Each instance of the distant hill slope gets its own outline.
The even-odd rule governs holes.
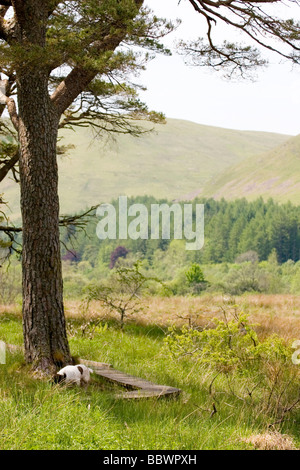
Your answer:
[[[220,175],[212,179],[203,189],[202,194],[207,197],[233,199],[245,197],[249,200],[254,199],[261,195],[265,199],[271,197],[280,202],[286,202],[289,200],[296,204],[300,204],[300,135],[288,140],[274,149],[263,154],[251,157],[226,170]]]
[[[74,131],[63,131],[62,145],[73,144],[77,147],[67,156],[59,157],[59,188],[62,213],[72,213],[101,202],[107,202],[120,195],[150,195],[172,199],[190,198],[201,193],[206,184],[232,166],[250,157],[270,150],[287,140],[290,136],[263,132],[239,131],[207,126],[179,120],[169,119],[166,125],[155,125],[155,132],[136,138],[128,136],[118,136],[115,144],[104,145],[102,141],[93,139],[91,130],[84,128]],[[19,196],[17,186],[8,179],[1,184],[0,193],[4,192],[14,214],[19,211]]]

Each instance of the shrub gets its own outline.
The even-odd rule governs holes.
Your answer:
[[[75,262],[79,262],[81,258],[80,253],[74,250],[73,251],[69,250],[62,256],[62,260],[64,261]]]
[[[96,285],[96,284],[88,286],[86,290],[87,293],[85,297],[86,307],[87,309],[91,301],[95,300],[100,302],[104,306],[120,315],[120,322],[121,328],[123,328],[125,319],[129,314],[137,313],[142,310],[142,296],[148,288],[150,281],[161,282],[157,279],[146,275],[141,272],[141,262],[137,261],[130,267],[121,266],[117,268],[111,277],[108,284],[103,283]]]
[[[249,322],[248,315],[234,313],[229,321],[224,311],[224,320],[214,319],[214,327],[201,330],[186,326],[178,330],[172,327],[164,340],[163,353],[171,357],[177,362],[183,363],[184,368],[191,368],[191,372],[203,374],[203,384],[214,402],[214,413],[217,412],[215,403],[218,402],[217,407],[231,399],[241,401],[244,407],[248,407],[249,412],[257,416],[261,415],[277,424],[283,423],[291,413],[299,410],[300,403],[299,394],[300,380],[298,368],[292,362],[292,348],[283,339],[276,335],[272,335],[263,341],[259,340],[254,328]],[[222,403],[220,396],[225,397]]]
[[[240,264],[246,262],[258,263],[259,259],[258,253],[256,251],[252,250],[251,250],[237,256],[235,260],[235,263]]]
[[[258,263],[246,262],[239,265],[234,265],[226,277],[223,284],[224,290],[228,293],[232,295],[240,295],[246,292],[264,292],[268,290],[269,286],[269,278],[268,274],[264,270],[260,269]]]
[[[195,263],[193,263],[190,267],[185,273],[188,284],[193,294],[198,294],[202,291],[207,287],[207,282],[204,277],[204,275],[199,264]]]
[[[250,324],[246,314],[238,314],[232,320],[228,320],[225,314],[225,320],[215,318],[213,321],[215,328],[205,328],[201,330],[196,329],[185,326],[178,331],[175,327],[170,327],[168,336],[165,339],[165,349],[175,358],[181,358],[187,356],[197,360],[197,364],[209,364],[214,367],[221,370],[227,370],[234,366],[241,366],[251,358],[255,357],[255,352],[258,342],[257,335]]]
[[[248,369],[253,369],[263,361],[266,362],[287,361],[291,362],[292,352],[291,346],[287,346],[284,340],[277,335],[273,335],[260,342],[254,329],[254,325],[249,322],[249,315],[237,312],[231,314],[232,318],[228,319],[224,311],[224,319],[214,318],[212,321],[214,327],[205,328],[200,330],[196,328],[192,328],[185,326],[179,330],[174,327],[169,327],[169,333],[165,339],[164,351],[166,351],[174,358],[180,359],[188,356],[197,361],[198,364],[209,364],[214,368],[226,372],[234,368],[241,370]]]

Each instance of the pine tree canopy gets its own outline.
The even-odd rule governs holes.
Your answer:
[[[137,133],[139,128],[131,124],[125,116],[135,120],[142,118],[160,122],[164,117],[159,113],[149,112],[146,105],[138,99],[138,86],[132,81],[139,71],[144,69],[145,65],[157,52],[165,54],[171,53],[163,45],[160,40],[177,26],[154,15],[150,9],[142,7],[142,1],[126,0],[116,0],[100,1],[90,0],[85,1],[0,2],[0,68],[5,77],[6,97],[11,98],[15,95],[18,71],[26,69],[29,75],[31,70],[47,71],[49,75],[49,92],[53,103],[63,116],[60,127],[72,124],[92,124],[102,130]],[[21,28],[22,20],[27,21],[33,3],[40,4],[40,22],[46,33],[35,35],[35,21],[30,35]],[[7,99],[6,103],[15,127],[17,127],[16,108],[11,100]],[[47,15],[42,11],[47,7]]]

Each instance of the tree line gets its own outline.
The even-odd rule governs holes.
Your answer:
[[[184,257],[188,257],[190,261],[204,264],[233,263],[240,257],[248,253],[249,261],[256,257],[258,261],[263,261],[268,259],[272,252],[276,251],[278,263],[282,264],[289,260],[296,262],[300,260],[300,207],[287,203],[282,205],[271,199],[267,201],[259,198],[254,201],[243,199],[232,201],[208,199],[197,199],[193,200],[194,217],[196,204],[204,204],[205,225],[205,241],[204,246],[201,250],[184,253]],[[174,244],[180,245],[180,241],[172,239],[174,221],[171,217],[171,238],[154,240],[150,239],[126,240],[99,240],[96,235],[96,227],[98,220],[95,214],[82,232],[78,234],[76,239],[72,238],[72,230],[62,234],[63,244],[63,259],[77,262],[86,260],[94,267],[101,265],[105,267],[113,268],[118,259],[130,256],[148,261],[152,266],[156,259],[164,255]],[[165,200],[157,200],[152,196],[129,198],[129,204],[144,204],[150,210],[151,204],[173,204]],[[111,203],[117,207],[117,200]],[[184,242],[181,249],[184,250]]]

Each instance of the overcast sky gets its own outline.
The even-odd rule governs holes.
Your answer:
[[[272,54],[270,67],[261,69],[257,73],[258,77],[255,82],[247,80],[231,81],[226,80],[214,71],[209,71],[199,67],[192,67],[184,64],[183,58],[174,53],[172,57],[158,56],[147,66],[147,70],[142,73],[140,80],[147,88],[146,92],[141,93],[141,97],[148,105],[150,109],[163,112],[167,117],[188,120],[202,124],[235,129],[267,131],[295,135],[300,134],[300,66],[292,70],[290,64],[280,62],[280,58]],[[173,45],[176,38],[190,39],[205,36],[206,26],[187,0],[182,0],[179,6],[177,0],[148,0],[148,5],[154,10],[157,15],[172,19],[180,17],[183,21],[181,27],[164,41],[168,46]],[[299,16],[299,8],[295,7],[288,16]],[[220,30],[221,36],[228,33]]]

